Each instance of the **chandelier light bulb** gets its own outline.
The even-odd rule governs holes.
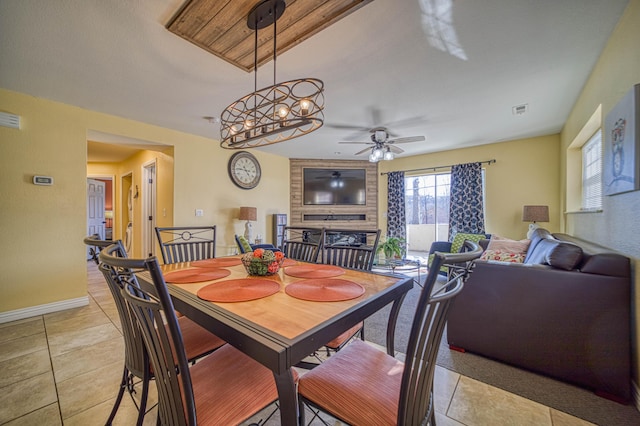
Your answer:
[[[301,111],[301,115],[304,116],[306,116],[309,112],[310,103],[308,99],[302,99],[300,102]]]
[[[284,106],[279,108],[278,113],[279,117],[282,119],[286,118],[289,112],[287,107],[286,109]]]

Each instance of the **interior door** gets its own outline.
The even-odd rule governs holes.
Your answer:
[[[101,181],[93,179],[87,179],[87,235],[98,234],[103,241],[105,238],[105,225],[106,221],[104,215],[105,193],[105,183]],[[87,247],[87,259],[91,258]]]
[[[156,224],[155,214],[156,208],[156,165],[155,161],[144,165],[143,170],[143,217],[142,240],[142,249],[143,256],[153,256],[155,253],[154,232]]]

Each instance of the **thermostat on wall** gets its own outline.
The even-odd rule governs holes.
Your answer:
[[[37,185],[53,185],[53,177],[45,176],[33,176],[33,183]]]

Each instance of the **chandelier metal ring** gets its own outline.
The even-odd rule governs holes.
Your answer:
[[[273,40],[274,84],[258,90],[255,86],[254,91],[232,103],[221,113],[221,147],[229,149],[240,149],[264,146],[288,140],[305,135],[320,128],[324,122],[324,83],[316,78],[305,78],[276,83],[276,22],[284,12],[286,5],[283,0],[265,0],[254,7],[247,19],[248,27],[255,30],[255,51],[254,81],[257,81],[257,59],[258,29],[265,28],[273,24],[274,28]]]

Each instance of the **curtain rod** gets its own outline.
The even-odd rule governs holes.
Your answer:
[[[442,166],[438,166],[423,168],[407,170],[404,170],[404,172],[408,172],[429,171],[435,171],[439,169],[451,168],[451,167],[455,165],[446,165]],[[481,161],[478,163],[482,164],[486,164],[489,165],[496,162],[495,158],[490,160]],[[380,175],[386,175],[391,172],[381,172]]]

